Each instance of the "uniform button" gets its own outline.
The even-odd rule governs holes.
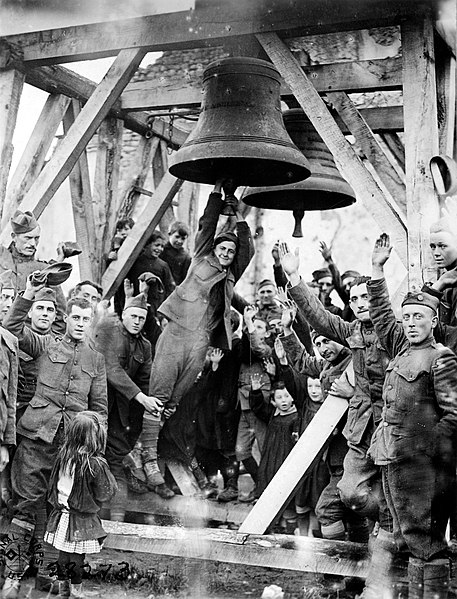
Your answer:
[[[372,363],[372,361],[370,360],[366,360],[366,365],[371,365]]]
[[[74,378],[74,377],[72,374],[70,377],[70,380],[73,380]]]
[[[66,390],[65,395],[69,395],[69,392],[67,391]]]
[[[62,407],[62,411],[65,412],[66,410],[66,408],[64,407]]]
[[[77,365],[79,363],[76,361],[74,361],[74,365]]]
[[[388,385],[387,388],[388,390],[392,390],[393,388],[393,386],[392,385]]]
[[[398,371],[399,367],[397,366],[395,366],[394,369],[396,371]]]
[[[388,425],[387,421],[386,423],[385,421],[383,424],[384,427],[387,427]]]

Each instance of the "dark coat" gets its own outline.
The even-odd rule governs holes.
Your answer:
[[[223,320],[212,334],[211,345],[225,349],[231,347],[230,309],[234,286],[246,269],[254,254],[254,248],[249,227],[245,221],[237,222],[238,249],[234,260],[227,271],[221,266],[213,251],[213,247],[218,219],[223,205],[222,194],[212,192],[203,215],[200,220],[198,232],[195,243],[195,253],[187,276],[183,283],[177,287],[165,302],[159,307],[159,311],[170,320],[189,331],[197,331],[200,327],[207,310],[211,291],[219,282],[224,281],[224,305]]]
[[[170,268],[172,275],[176,285],[180,285],[186,277],[191,263],[191,255],[183,248],[176,249],[168,242],[167,242],[161,255],[160,258],[167,263]]]
[[[15,420],[16,408],[16,398],[18,383],[18,344],[17,340],[12,334],[0,327],[0,392],[1,396],[0,405],[0,444],[5,445],[15,445],[16,441],[16,424]]]
[[[107,536],[103,528],[98,514],[102,503],[107,502],[113,497],[117,490],[116,480],[110,471],[107,463],[104,458],[90,458],[90,465],[93,475],[87,467],[82,477],[80,472],[75,473],[73,486],[68,499],[69,523],[66,540],[70,542],[98,539],[102,540]],[[59,477],[60,463],[58,458],[51,474],[48,495],[48,501],[53,508],[47,523],[47,532],[56,532],[63,506],[58,503],[58,494],[57,485]]]

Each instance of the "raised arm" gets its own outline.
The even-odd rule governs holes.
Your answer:
[[[349,295],[344,288],[342,282],[340,272],[338,268],[333,259],[330,248],[325,244],[322,240],[320,243],[320,251],[331,273],[334,287],[343,303],[346,304],[349,302]]]
[[[198,258],[206,255],[210,253],[212,249],[218,221],[223,205],[223,201],[221,192],[222,182],[218,181],[215,186],[214,190],[210,193],[208,201],[203,214],[199,221],[198,231],[195,240],[194,258]]]
[[[255,250],[250,229],[247,223],[238,208],[236,210],[236,228],[238,240],[238,249],[234,260],[231,266],[231,269],[234,274],[236,282],[240,279],[243,273],[246,269],[255,253]]]

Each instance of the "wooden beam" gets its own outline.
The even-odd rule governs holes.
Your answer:
[[[97,245],[95,233],[95,224],[89,170],[86,150],[84,150],[69,175],[70,191],[76,238],[83,252],[78,256],[78,260],[81,280],[90,280],[94,281],[97,277],[96,267],[97,261]],[[68,109],[63,121],[64,133],[67,134],[81,110],[81,106],[79,100],[71,100],[71,104]]]
[[[402,89],[402,65],[401,58],[387,58],[383,59],[356,62],[350,61],[318,65],[304,66],[302,68],[318,92],[323,93],[330,91],[362,92],[383,89]],[[201,77],[184,83],[177,82],[161,83],[156,79],[152,80],[136,81],[128,85],[122,95],[122,109],[129,111],[146,110],[175,107],[186,108],[192,108],[199,107],[202,99],[201,90]],[[281,90],[282,99],[286,101],[293,95],[287,85],[282,85]]]
[[[104,258],[109,252],[112,237],[114,233],[118,203],[117,199],[123,128],[121,120],[107,117],[102,123],[98,131],[98,143],[93,192],[95,225],[97,244],[97,281],[100,280],[105,266]]]
[[[48,152],[55,137],[56,132],[68,107],[70,100],[67,96],[56,94],[50,94],[47,99],[14,172],[8,184],[2,216],[2,228],[6,225],[10,218],[17,208],[26,193],[42,169]]]
[[[275,31],[286,37],[315,34],[336,31],[398,24],[400,19],[416,14],[423,3],[416,0],[372,0],[368,3],[357,0],[338,2],[331,0],[309,0],[305,3],[298,3],[293,0],[287,0],[277,4],[274,9],[260,11],[254,3],[241,3],[235,11],[232,6],[224,4],[198,8],[194,10],[82,25],[9,36],[4,38],[9,44],[19,44],[23,52],[23,61],[37,65],[77,61],[115,55],[120,49],[142,47],[148,52],[223,45],[226,38]]]
[[[6,71],[0,72],[0,213],[2,213],[4,208],[4,202],[10,168],[12,159],[13,149],[12,139],[16,123],[19,106],[24,80],[24,75],[15,69],[11,69]]]
[[[104,543],[105,548],[145,553],[184,557],[189,558],[297,571],[359,577],[364,578],[367,573],[369,560],[366,546],[358,543],[328,540],[287,535],[250,535],[228,530],[195,528],[185,529],[181,527],[128,524],[103,520],[102,524],[108,535]]]
[[[56,65],[33,68],[24,68],[27,83],[49,93],[66,95],[79,100],[84,104],[90,98],[97,86],[96,83],[64,67]],[[148,121],[148,114],[137,113],[133,114],[123,110],[120,98],[113,105],[110,110],[109,115],[123,120],[126,128],[141,135],[152,134],[169,141],[169,123],[157,117],[152,121]],[[188,133],[173,126],[171,144],[178,148],[182,145],[187,137]]]
[[[439,208],[429,167],[430,158],[438,153],[438,132],[433,25],[430,16],[404,21],[401,27],[403,58],[405,142],[408,234],[408,259],[409,287],[411,291],[420,289],[424,281],[432,281],[436,276],[436,267],[433,266],[429,246],[429,227],[439,217]]]
[[[177,179],[170,174],[166,173],[151,199],[147,204],[127,238],[125,240],[118,252],[118,259],[110,264],[104,274],[102,280],[102,284],[106,299],[111,298],[119,285],[125,277],[144,246],[144,244],[150,235],[154,230],[182,184],[182,180]]]
[[[152,159],[159,144],[160,138],[156,137],[149,138],[141,137],[136,148],[135,153],[129,165],[129,170],[124,177],[126,183],[122,192],[116,219],[117,220],[131,216],[140,194],[137,188],[143,188],[148,175],[151,169]]]
[[[435,41],[435,62],[437,93],[437,105],[439,140],[439,152],[448,156],[453,157],[454,151],[454,134],[456,122],[456,57],[450,53],[448,49],[438,37]]]
[[[403,143],[396,132],[388,131],[384,131],[380,133],[381,138],[389,149],[404,172],[405,170],[405,149]]]
[[[290,88],[326,145],[332,153],[349,183],[355,190],[357,198],[362,201],[364,205],[383,230],[389,230],[397,252],[405,267],[407,263],[406,242],[406,227],[401,216],[389,202],[375,181],[342,133],[313,86],[292,55],[290,51],[275,33],[258,34],[258,39]]]
[[[189,467],[186,467],[180,462],[176,460],[166,460],[166,464],[174,480],[178,486],[183,496],[190,497],[200,494],[200,489]]]
[[[52,156],[24,197],[21,205],[23,210],[32,210],[38,219],[56,191],[71,171],[75,163],[129,80],[138,67],[144,54],[143,50],[122,50],[98,86],[77,117],[73,125]],[[10,231],[9,226],[4,228],[0,237],[0,242],[4,243],[9,239]]]
[[[404,218],[406,215],[406,194],[405,185],[389,161],[374,134],[354,104],[345,92],[331,92],[326,95],[355,138],[356,142],[375,169],[379,177],[392,197],[389,201],[391,202],[397,212],[401,212]]]
[[[154,186],[157,187],[160,183],[165,173],[168,169],[168,146],[165,141],[161,140],[154,155],[152,163],[154,182]],[[174,212],[172,202],[166,210],[159,223],[159,228],[162,233],[167,236],[170,224],[175,220]]]

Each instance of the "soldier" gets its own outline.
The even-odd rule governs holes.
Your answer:
[[[80,298],[68,301],[66,316],[66,334],[58,341],[51,335],[40,335],[25,326],[25,320],[33,304],[35,294],[44,288],[44,283],[35,283],[33,277],[29,275],[23,296],[17,296],[4,323],[5,327],[18,338],[20,348],[38,361],[37,388],[17,427],[17,431],[22,437],[13,460],[11,472],[14,513],[8,534],[14,536],[12,548],[6,560],[7,576],[2,593],[4,598],[17,598],[25,565],[16,559],[17,555],[27,555],[31,537],[35,528],[37,514],[46,496],[48,480],[58,452],[63,442],[65,428],[76,413],[88,409],[98,412],[105,420],[107,416],[106,374],[103,356],[86,343],[85,337],[91,323],[93,310],[89,302]]]
[[[402,303],[402,324],[398,323],[392,310],[384,277],[384,266],[390,255],[392,248],[388,234],[383,234],[376,242],[372,256],[373,278],[368,284],[370,299],[370,314],[379,337],[392,359],[388,365],[383,391],[384,404],[381,422],[373,437],[370,453],[376,463],[382,467],[382,480],[385,494],[393,520],[395,538],[398,548],[407,551],[410,557],[408,570],[409,598],[442,599],[448,596],[449,572],[448,547],[445,537],[446,526],[452,511],[453,497],[452,489],[455,478],[455,434],[457,430],[457,355],[434,340],[433,331],[438,321],[438,299],[426,293],[408,293]]]
[[[13,302],[14,298],[16,294],[15,287],[15,283],[13,280],[13,274],[11,270],[7,270],[0,274],[0,299],[1,303],[0,312],[0,324],[2,324]]]

